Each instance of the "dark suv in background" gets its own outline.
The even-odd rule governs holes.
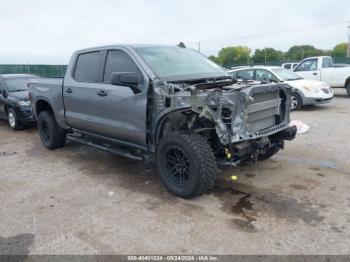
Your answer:
[[[35,121],[33,116],[29,98],[28,83],[37,78],[37,76],[26,74],[2,74],[0,77],[0,118],[7,120],[10,128],[17,130],[22,128],[26,126],[30,123]]]

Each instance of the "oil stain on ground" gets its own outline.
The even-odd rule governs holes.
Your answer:
[[[29,249],[32,244],[33,244],[34,240],[34,235],[32,234],[19,234],[19,235],[7,237],[1,237],[0,235],[0,255],[20,255],[22,256],[18,257],[19,261],[25,261],[27,257],[22,257],[29,254]]]
[[[314,226],[323,221],[324,218],[319,214],[317,207],[313,207],[308,201],[300,202],[292,198],[282,195],[274,193],[266,189],[259,189],[246,185],[238,183],[233,184],[225,181],[218,181],[214,189],[214,193],[222,202],[222,210],[228,213],[233,214],[240,217],[236,217],[229,222],[235,227],[245,232],[256,232],[257,230],[255,223],[258,219],[258,215],[262,214],[275,217],[279,219],[284,219],[295,222],[299,220],[303,221],[306,225]]]

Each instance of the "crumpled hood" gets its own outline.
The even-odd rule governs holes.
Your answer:
[[[329,85],[326,83],[321,81],[313,80],[299,79],[301,80],[289,81],[284,82],[288,84],[291,86],[296,88],[306,86],[310,86],[314,87],[323,88],[327,87],[328,89]]]

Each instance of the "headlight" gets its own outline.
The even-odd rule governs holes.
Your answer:
[[[17,101],[17,104],[20,106],[27,107],[31,105],[30,101]]]
[[[304,85],[303,88],[308,91],[314,93],[319,93],[320,91],[320,89],[316,87]]]

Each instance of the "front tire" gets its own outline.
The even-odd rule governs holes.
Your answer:
[[[55,149],[60,148],[64,146],[66,141],[66,135],[59,127],[56,121],[54,116],[51,112],[47,111],[44,111],[39,114],[38,119],[38,131],[42,142],[45,147],[52,150]]]
[[[216,161],[211,148],[205,139],[201,136],[195,133],[187,132],[173,132],[161,139],[157,151],[157,167],[161,180],[170,192],[182,198],[188,199],[210,191],[214,184],[216,178],[217,170]]]
[[[301,109],[302,105],[302,100],[301,96],[297,93],[292,93],[291,96],[291,111],[296,111]]]
[[[7,114],[7,118],[9,127],[14,130],[18,130],[22,128],[22,124],[19,121],[16,113],[14,109],[13,108],[9,108]]]

